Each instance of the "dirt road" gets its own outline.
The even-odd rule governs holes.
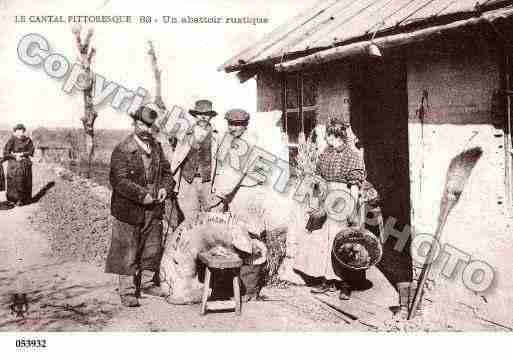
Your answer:
[[[125,308],[120,305],[116,289],[116,277],[103,273],[103,268],[91,264],[59,260],[50,252],[50,237],[31,224],[30,217],[40,209],[38,202],[26,206],[0,211],[0,290],[1,298],[0,319],[0,330],[47,331],[71,330],[90,331],[113,330],[117,331],[128,330],[166,331],[201,330],[345,330],[352,329],[334,315],[309,299],[303,288],[267,289],[265,293],[270,300],[265,302],[251,302],[244,304],[242,314],[239,318],[233,313],[216,313],[199,316],[199,305],[174,306],[157,297],[143,296],[140,308]],[[34,190],[38,191],[55,180],[55,186],[48,191],[57,191],[70,184],[58,178],[50,168],[35,163],[34,168]],[[23,318],[17,317],[10,312],[11,295],[16,292],[27,293],[29,304],[28,311]]]

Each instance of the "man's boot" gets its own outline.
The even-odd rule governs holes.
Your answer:
[[[143,293],[144,293],[148,295],[160,297],[164,297],[168,295],[162,288],[161,285],[159,273],[160,272],[156,271],[153,276],[151,285],[142,289]]]
[[[135,281],[135,277],[128,275],[119,275],[119,293],[122,305],[129,307],[137,307],[140,305],[138,300],[136,296]]]
[[[410,282],[399,282],[401,283],[397,283],[397,287],[399,294],[399,310],[396,314],[402,319],[407,319],[408,315],[409,308],[410,288],[411,287]]]
[[[138,271],[133,277],[133,284],[135,288],[135,292],[134,290],[135,296],[137,298],[141,298],[141,294],[142,278],[142,271]]]
[[[155,286],[160,286],[161,284],[160,277],[158,269],[157,271],[155,271],[153,276],[152,281]]]

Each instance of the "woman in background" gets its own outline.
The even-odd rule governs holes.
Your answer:
[[[13,128],[13,136],[9,139],[4,148],[4,159],[8,159],[8,163],[6,179],[6,183],[7,191],[6,196],[8,201],[20,205],[28,204],[32,197],[32,164],[30,157],[34,155],[34,146],[32,141],[26,134],[26,129],[23,124],[19,124]]]
[[[0,160],[0,192],[6,191],[5,190],[5,177],[3,165],[4,160],[2,157]]]
[[[365,280],[365,272],[347,271],[335,266],[332,257],[332,246],[336,234],[355,221],[356,215],[353,211],[348,211],[345,218],[331,219],[327,214],[323,202],[327,194],[323,193],[317,208],[311,208],[310,213],[320,218],[327,215],[327,221],[323,224],[321,228],[305,234],[300,240],[297,257],[293,268],[313,278],[320,279],[320,285],[313,289],[312,293],[324,293],[330,291],[340,290],[340,299],[346,300],[350,298],[351,291],[360,282]],[[342,191],[350,195],[354,202],[351,208],[355,208],[359,192],[359,187],[365,179],[365,173],[363,160],[360,154],[348,144],[346,125],[337,118],[332,118],[327,125],[325,138],[328,145],[320,155],[316,167],[316,174],[326,181],[328,193],[335,191]],[[350,197],[345,196],[340,199],[346,200]]]

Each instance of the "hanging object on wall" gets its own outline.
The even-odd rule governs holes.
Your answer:
[[[372,43],[368,45],[367,50],[367,54],[372,57],[375,58],[381,58],[382,56],[381,50],[379,48],[375,43]]]
[[[416,116],[420,122],[420,140],[421,152],[419,178],[419,192],[422,193],[423,176],[424,164],[424,120],[430,108],[429,101],[429,95],[428,91],[424,89],[422,92],[422,94],[419,106],[416,112]]]
[[[423,90],[420,102],[419,108],[417,109],[416,114],[417,117],[421,122],[422,125],[427,113],[430,108],[429,101],[429,95],[427,90]]]

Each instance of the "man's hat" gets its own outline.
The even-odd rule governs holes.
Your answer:
[[[201,115],[206,115],[212,117],[216,116],[217,112],[212,110],[212,102],[208,100],[199,100],[195,102],[195,108],[190,110],[189,111],[190,114],[194,116]]]
[[[157,118],[158,118],[158,115],[156,111],[147,106],[142,106],[134,113],[130,114],[131,117],[135,120],[141,121],[147,125],[152,126]]]
[[[233,109],[228,111],[225,115],[225,119],[227,120],[229,126],[247,126],[249,122],[250,117],[249,113],[244,110],[240,109]]]
[[[26,129],[24,125],[22,124],[17,124],[13,129],[13,131],[20,130],[26,131]]]

